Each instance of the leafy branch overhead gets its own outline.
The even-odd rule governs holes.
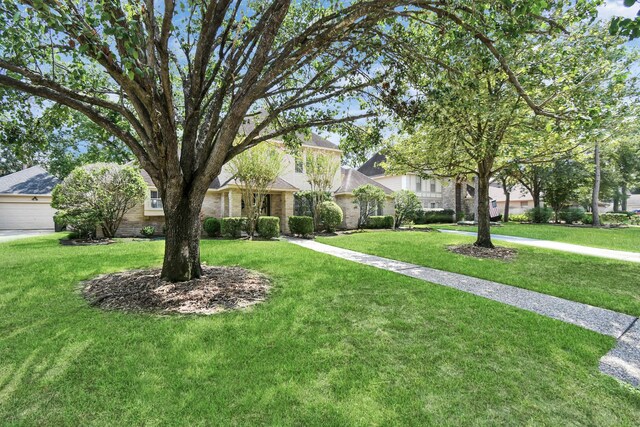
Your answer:
[[[200,275],[198,217],[206,190],[224,165],[243,151],[274,138],[292,144],[297,133],[315,127],[343,128],[373,116],[408,115],[412,109],[405,107],[407,88],[390,73],[408,57],[393,40],[394,29],[411,23],[438,30],[432,43],[445,44],[452,38],[483,46],[508,77],[508,82],[535,114],[556,117],[551,105],[527,92],[509,58],[502,53],[499,41],[526,34],[555,34],[563,31],[564,21],[572,16],[594,17],[596,2],[580,1],[568,9],[566,1],[533,0],[525,2],[464,0],[351,0],[328,2],[305,0],[206,0],[202,2],[166,0],[162,2],[132,0],[116,1],[0,0],[0,85],[60,104],[79,112],[115,138],[126,144],[149,174],[163,200],[167,229],[163,278],[179,281]]]

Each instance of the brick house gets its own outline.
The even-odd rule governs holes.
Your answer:
[[[267,196],[263,215],[275,216],[280,218],[282,233],[288,233],[288,218],[294,214],[294,194],[299,191],[311,190],[307,180],[304,151],[313,150],[329,156],[334,156],[339,163],[342,153],[336,145],[314,133],[302,141],[301,156],[292,155],[280,142],[274,141],[284,150],[283,171],[271,187]],[[353,202],[352,192],[358,185],[369,184],[381,187],[388,196],[388,202],[379,208],[378,213],[386,215],[394,215],[393,202],[390,189],[354,169],[338,168],[333,181],[331,190],[337,204],[342,208],[344,215],[343,228],[353,228],[357,227],[358,208]],[[232,217],[243,216],[244,212],[240,186],[231,176],[228,165],[225,165],[219,177],[212,182],[203,201],[202,215],[206,217]],[[121,236],[138,236],[142,227],[149,225],[156,227],[156,233],[161,233],[164,223],[164,213],[157,189],[147,173],[142,170],[142,175],[149,188],[145,202],[133,208],[125,214],[117,234]]]
[[[449,179],[444,180],[432,178],[430,179],[423,179],[419,176],[413,173],[409,173],[402,175],[391,175],[386,173],[385,169],[380,165],[386,161],[386,156],[381,153],[376,153],[357,170],[375,181],[393,191],[406,190],[411,190],[417,195],[421,202],[423,209],[450,209],[455,210],[456,206],[455,183]]]

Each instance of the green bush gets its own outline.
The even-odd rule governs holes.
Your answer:
[[[340,226],[343,220],[343,214],[342,209],[334,202],[330,201],[326,201],[319,204],[318,208],[319,220],[321,228],[329,232],[333,232],[336,228]]]
[[[305,237],[313,234],[313,218],[309,216],[291,216],[288,221],[290,232],[294,235]]]
[[[509,217],[509,221],[516,222],[525,222],[529,221],[529,220],[526,214],[510,214]]]
[[[536,207],[538,208],[533,208],[527,211],[526,215],[529,220],[534,223],[548,223],[553,215],[553,209],[546,207]]]
[[[605,213],[608,214],[623,214],[627,216],[629,218],[630,218],[635,215],[634,214],[633,212],[625,211],[609,211]]]
[[[155,227],[150,225],[144,227],[140,230],[140,234],[144,237],[146,238],[150,238],[154,236],[155,232]]]
[[[583,208],[579,207],[570,207],[564,209],[559,212],[559,216],[560,220],[564,221],[568,224],[572,224],[576,222],[582,221],[585,216],[585,212]]]
[[[241,236],[241,232],[245,229],[246,225],[246,218],[242,217],[229,217],[221,219],[220,224],[221,234],[225,237],[234,238],[238,238]]]
[[[593,223],[593,214],[591,213],[585,213],[585,214],[582,220],[582,223],[586,225],[592,225]]]
[[[622,224],[627,222],[629,218],[626,213],[605,213],[600,215],[600,220],[602,223],[611,224]]]
[[[365,228],[374,229],[388,229],[393,228],[394,224],[394,217],[389,215],[385,216],[370,216],[367,223]]]
[[[629,224],[634,225],[640,225],[640,215],[635,214],[631,216],[629,220]]]
[[[263,216],[258,219],[257,227],[257,231],[260,237],[267,239],[271,239],[280,236],[280,218],[271,216]]]
[[[203,228],[209,237],[214,237],[220,235],[221,225],[220,219],[213,217],[207,217],[203,223]]]
[[[450,209],[444,209],[442,210],[436,210],[420,211],[415,221],[416,224],[422,224],[445,223],[450,223],[454,222],[455,212]]]

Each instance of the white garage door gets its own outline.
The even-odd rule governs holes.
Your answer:
[[[0,203],[0,229],[54,229],[53,217],[55,210],[46,203],[25,202],[13,203],[6,203]]]

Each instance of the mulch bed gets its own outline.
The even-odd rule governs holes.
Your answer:
[[[471,244],[462,245],[448,246],[448,250],[457,254],[479,258],[490,259],[496,259],[506,261],[513,260],[517,254],[517,250],[510,248],[502,247],[488,248],[478,247]]]
[[[132,312],[146,312],[162,314],[212,314],[227,310],[244,308],[265,300],[270,287],[269,280],[261,274],[238,267],[216,267],[202,266],[203,273],[201,278],[185,282],[173,283],[165,281],[160,278],[161,269],[131,271],[100,276],[82,284],[81,292],[90,305],[108,310],[118,310]]]
[[[59,241],[61,245],[70,246],[85,246],[102,245],[106,245],[115,243],[115,241],[110,239],[60,239]]]

